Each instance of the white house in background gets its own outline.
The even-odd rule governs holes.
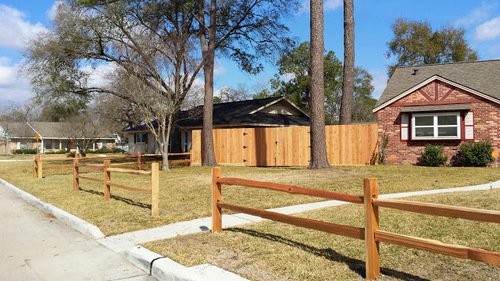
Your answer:
[[[66,133],[72,124],[60,122],[0,122],[0,153],[6,153],[7,150],[10,154],[13,150],[20,149],[28,149],[37,147],[36,135],[39,135],[38,147],[42,153],[48,151],[64,149],[68,151],[74,147],[71,143],[71,139]],[[116,139],[114,134],[102,128],[93,145],[92,149],[109,148],[114,148],[116,144]]]

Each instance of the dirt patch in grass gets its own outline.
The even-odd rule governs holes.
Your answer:
[[[141,229],[150,228],[211,215],[211,168],[195,167],[174,168],[167,172],[160,172],[160,217],[150,217],[151,195],[130,192],[112,187],[112,199],[104,200],[102,184],[81,180],[81,191],[73,191],[71,169],[57,170],[44,170],[44,179],[33,178],[33,162],[0,162],[0,177],[43,200],[98,226],[107,236]],[[332,169],[318,170],[314,171],[303,168],[266,168],[244,167],[222,167],[222,177],[236,177],[295,185],[310,188],[333,191],[361,196],[363,192],[363,177],[379,177],[379,189],[381,194],[472,185],[500,179],[500,175],[495,168],[464,168],[444,167],[438,168],[420,167],[376,166],[336,166]],[[249,207],[263,209],[321,201],[321,198],[288,194],[280,192],[234,186],[224,186],[222,192],[224,201]],[[147,176],[131,175],[111,173],[111,181],[133,187],[149,189],[151,182]],[[104,174],[89,170],[81,169],[87,176],[102,179]],[[50,155],[57,158],[61,155]],[[62,165],[59,162],[52,165]]]
[[[251,280],[358,280],[365,276],[365,262],[364,241],[343,237],[269,221],[264,221],[234,228],[224,229],[222,233],[213,234],[208,232],[190,235],[150,243],[143,245],[150,249],[188,266],[210,263],[240,275]],[[500,280],[500,267],[478,262],[464,260],[423,251],[381,243],[381,259],[382,275],[378,280]],[[434,239],[449,243],[500,251],[500,224],[485,223],[422,215],[382,208],[380,212],[381,230],[419,237]],[[479,207],[494,210],[500,210],[500,189],[483,191],[453,193],[409,198],[413,200],[449,204],[471,207]],[[359,205],[346,205],[302,213],[298,216],[318,220],[363,227],[363,207]]]

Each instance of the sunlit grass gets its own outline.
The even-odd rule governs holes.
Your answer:
[[[33,162],[0,162],[0,177],[36,196],[85,220],[98,226],[105,234],[110,235],[204,217],[211,216],[211,169],[206,167],[191,167],[173,168],[167,172],[160,172],[160,217],[150,217],[150,194],[135,193],[114,188],[111,192],[113,197],[109,200],[104,200],[102,184],[81,180],[81,191],[73,191],[71,169],[43,170],[44,179],[33,178]],[[311,188],[358,195],[363,193],[363,177],[379,177],[379,189],[381,194],[420,190],[444,188],[481,184],[500,179],[500,173],[495,168],[466,168],[444,167],[439,168],[399,166],[336,166],[332,169],[312,171],[302,168],[266,168],[244,167],[222,167],[222,177],[236,177],[288,184]],[[228,186],[223,188],[223,197],[224,201],[262,209],[320,201],[321,198],[287,194],[267,190]],[[148,176],[111,173],[112,181],[132,187],[149,189],[151,182]],[[103,172],[81,169],[87,176],[103,179]],[[65,155],[50,155],[57,159]],[[59,162],[49,165],[60,165],[68,162]],[[150,168],[146,164],[144,169]]]
[[[222,233],[213,234],[208,232],[183,236],[161,241],[148,243],[143,246],[188,266],[209,263],[233,272],[251,280],[357,280],[365,275],[365,245],[363,241],[297,227],[270,221],[264,221],[235,228],[224,229]],[[376,280],[500,280],[500,267],[397,246],[381,243],[381,257],[382,277]],[[381,208],[380,212],[381,230],[419,237],[434,239],[449,243],[500,251],[500,225],[416,214]],[[483,191],[453,193],[409,198],[412,200],[500,210],[500,189]],[[355,226],[363,227],[363,206],[351,204],[302,213],[301,217]]]

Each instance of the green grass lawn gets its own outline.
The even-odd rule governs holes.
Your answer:
[[[248,224],[238,227],[225,229],[220,233],[213,234],[209,232],[182,236],[171,239],[148,243],[143,246],[188,266],[192,266],[207,263],[215,265],[254,281],[263,280],[358,280],[365,275],[365,245],[363,241],[265,220],[261,222]],[[381,268],[382,276],[376,280],[500,280],[500,267],[436,254],[428,252],[381,243]],[[380,229],[386,231],[419,237],[439,240],[443,242],[500,251],[500,225],[496,224],[422,215],[380,208]],[[500,210],[500,189],[482,191],[451,193],[409,198],[412,200],[495,210]],[[301,213],[297,216],[318,220],[355,226],[363,228],[363,205],[352,204]]]
[[[209,216],[211,215],[211,169],[204,167],[194,167],[174,168],[167,172],[160,172],[160,217],[150,217],[150,195],[131,192],[113,188],[111,192],[113,197],[109,200],[103,199],[103,186],[97,183],[81,180],[81,191],[73,191],[71,169],[59,170],[44,170],[44,179],[33,178],[33,162],[0,162],[0,177],[28,192],[97,226],[107,235],[111,235]],[[222,167],[222,177],[236,177],[288,184],[311,188],[358,195],[363,195],[363,177],[379,177],[379,193],[383,194],[410,191],[465,186],[485,183],[500,179],[499,170],[492,168],[472,168],[442,167],[438,168],[401,166],[336,166],[332,169],[314,171],[303,168],[266,168],[244,167]],[[223,198],[226,202],[262,209],[319,201],[321,198],[287,194],[280,192],[231,186],[223,188]],[[111,173],[112,181],[133,187],[148,189],[151,183],[147,176]],[[103,179],[103,173],[81,170],[90,173],[86,176]],[[62,156],[50,155],[57,158]],[[53,165],[63,164],[59,162]]]

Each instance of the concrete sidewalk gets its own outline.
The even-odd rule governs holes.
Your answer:
[[[148,273],[134,266],[123,257],[61,222],[51,215],[47,214],[8,191],[5,186],[0,185],[0,280],[10,281],[27,280],[108,280],[151,281],[156,279],[147,275]]]

